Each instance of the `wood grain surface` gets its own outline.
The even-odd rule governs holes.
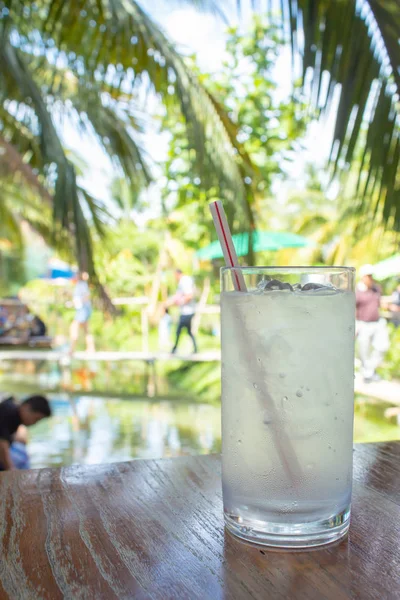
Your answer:
[[[155,461],[142,461],[96,466],[75,466],[59,470],[48,469],[0,474],[0,598],[23,599],[101,599],[105,598],[170,599],[297,599],[301,600],[390,599],[400,598],[400,442],[356,446],[355,451],[353,513],[349,538],[336,545],[308,552],[276,552],[242,543],[224,532],[220,483],[220,461],[218,456],[181,458]]]

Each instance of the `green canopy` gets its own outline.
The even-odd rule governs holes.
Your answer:
[[[315,243],[302,236],[293,233],[285,232],[278,232],[256,231],[253,234],[253,249],[255,252],[266,251],[276,251],[285,248],[300,248],[310,246]],[[197,251],[196,256],[201,260],[211,260],[224,257],[223,255],[219,240]],[[249,246],[249,233],[241,233],[233,235],[233,241],[238,256],[242,256],[247,255]]]
[[[400,275],[400,253],[393,256],[378,263],[373,266],[373,274],[376,280],[381,280],[398,275]]]

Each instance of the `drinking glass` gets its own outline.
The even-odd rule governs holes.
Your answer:
[[[230,532],[248,541],[277,547],[296,548],[317,546],[338,540],[346,534],[349,528],[352,479],[355,314],[354,269],[342,267],[248,267],[244,268],[222,268],[221,273],[222,388],[222,480],[225,523]],[[246,291],[235,291],[234,283],[238,276],[245,282]]]

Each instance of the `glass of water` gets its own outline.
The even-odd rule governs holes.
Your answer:
[[[355,314],[354,269],[342,267],[254,267],[242,268],[222,268],[221,273],[222,380],[222,476],[225,522],[229,531],[245,540],[276,547],[305,548],[333,542],[344,536],[349,528],[352,479]],[[246,291],[236,291],[233,282],[238,273],[245,283]]]

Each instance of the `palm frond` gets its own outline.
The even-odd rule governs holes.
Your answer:
[[[117,178],[119,177],[113,179],[111,187],[111,192],[113,200],[118,207],[122,211],[127,215],[129,215],[130,211],[138,206],[139,196],[142,189],[140,186],[136,187],[130,185],[125,178]]]
[[[32,130],[32,122],[30,110],[27,106],[23,107],[19,104],[15,97],[11,96],[2,104],[0,102],[0,126],[4,143],[11,145],[19,155],[19,160],[23,163],[27,163],[27,157],[29,157],[29,164],[32,169],[37,168],[41,162],[41,158],[39,141]],[[12,147],[8,152],[10,160],[14,162]],[[18,114],[18,119],[9,107],[13,104],[17,105],[13,112]],[[4,69],[1,78],[3,78],[5,74]],[[7,148],[3,149],[7,154]],[[9,90],[8,84],[5,88]]]
[[[22,250],[24,243],[19,220],[15,212],[6,202],[0,202],[0,238],[7,239],[7,241],[11,243],[16,250]],[[2,190],[1,186],[0,190]]]
[[[122,171],[132,184],[136,186],[140,185],[144,187],[152,181],[152,177],[145,157],[145,153],[142,147],[135,141],[130,123],[128,118],[118,117],[113,108],[94,104],[89,104],[86,111],[87,117],[107,154]]]
[[[32,45],[38,46],[37,34],[44,49],[50,45],[55,79],[58,66],[61,61],[80,81],[81,89],[87,86],[100,88],[116,100],[123,98],[135,100],[136,90],[145,84],[150,86],[167,107],[173,102],[178,103],[186,124],[189,140],[195,155],[197,169],[202,178],[207,178],[209,171],[215,173],[224,184],[228,197],[246,203],[236,152],[237,148],[219,117],[207,93],[164,34],[137,2],[121,0],[71,0],[67,3],[62,0],[42,0],[40,17],[31,9],[32,21],[19,19],[14,13],[15,24],[19,34],[16,38],[20,49],[28,51]],[[204,7],[217,7],[219,3],[202,1]],[[41,61],[46,61],[45,50]],[[65,81],[56,85],[66,85]]]
[[[22,185],[18,178],[0,177],[0,191],[4,207],[13,213],[15,225],[19,227],[18,236],[23,240],[22,223],[25,222],[46,241],[50,243],[52,236],[51,206],[43,205],[43,200],[41,195],[34,188]]]
[[[85,192],[79,193],[74,166],[66,155],[40,90],[18,51],[3,38],[0,48],[0,55],[4,67],[0,77],[3,84],[1,96],[10,100],[25,102],[29,100],[32,111],[30,127],[26,126],[24,131],[16,118],[11,124],[12,115],[3,108],[0,112],[0,118],[12,133],[12,139],[18,146],[11,145],[5,138],[0,139],[2,147],[6,149],[8,160],[12,162],[13,169],[21,172],[25,178],[53,208],[54,225],[53,238],[61,243],[65,242],[64,231],[71,233],[70,242],[75,242],[77,258],[81,268],[94,274],[93,259],[91,255],[92,242],[91,244],[88,215],[99,230],[99,206],[93,201],[88,200]],[[34,159],[33,163],[44,173],[47,166],[52,164],[56,166],[56,172],[52,179],[54,186],[52,193],[43,185],[29,164],[22,159],[25,152],[29,152]],[[81,207],[82,197],[88,210],[86,216]],[[33,142],[36,136],[38,143]]]
[[[57,166],[57,176],[55,185],[54,206],[54,213],[55,221],[60,223],[64,227],[68,227],[70,203],[73,199],[75,191],[75,176],[72,164],[67,160],[58,135],[39,89],[15,48],[3,38],[0,48],[0,54],[5,71],[10,74],[18,89],[21,99],[30,98],[33,107],[39,122],[39,134],[40,150],[44,164],[54,162]],[[4,92],[6,96],[9,92],[7,80]]]
[[[29,163],[25,162],[20,152],[0,134],[0,148],[2,152],[2,159],[0,167],[0,173],[3,177],[12,173],[19,172],[30,186],[38,192],[45,202],[47,202],[50,207],[53,202],[53,198],[36,174]]]
[[[350,163],[359,163],[359,178],[357,192],[359,198],[358,213],[366,211],[372,216],[378,215],[377,204],[382,208],[381,212],[383,220],[400,230],[400,181],[398,176],[400,153],[400,106],[399,102],[400,84],[400,46],[398,42],[400,27],[400,0],[282,0],[284,23],[289,28],[291,45],[294,53],[300,52],[303,63],[303,78],[312,69],[311,101],[325,115],[332,108],[334,87],[339,83],[341,87],[330,160],[333,174],[347,172]],[[371,204],[371,198],[375,198],[375,211]]]
[[[131,107],[132,99],[131,95],[115,91],[111,86],[104,82],[98,84],[85,76],[76,77],[68,68],[58,68],[55,73],[54,67],[47,58],[43,57],[38,61],[36,57],[24,52],[23,57],[25,62],[29,62],[30,69],[46,96],[57,87],[57,110],[63,117],[67,116],[71,122],[77,123],[79,128],[83,133],[94,136],[99,144],[134,187],[148,185],[152,178],[143,147],[139,140],[139,136],[143,133],[144,129],[135,109]],[[74,109],[76,114],[72,114],[70,104]]]
[[[199,81],[159,28],[137,2],[122,0],[43,0],[38,3],[26,3],[21,0],[13,0],[9,5],[9,14],[0,21],[1,59],[5,68],[1,74],[1,97],[15,99],[20,106],[27,105],[31,119],[29,139],[37,142],[35,156],[54,196],[54,220],[57,239],[67,230],[76,241],[78,260],[82,268],[92,269],[91,243],[87,212],[94,204],[78,193],[75,170],[64,151],[51,116],[54,108],[58,111],[70,100],[82,127],[90,127],[117,166],[132,182],[140,180],[145,185],[151,177],[136,134],[132,108],[137,105],[138,93],[146,86],[155,92],[167,108],[174,105],[179,107],[184,119],[196,169],[204,182],[212,174],[220,180],[226,199],[242,205],[247,223],[251,223],[251,188],[243,184],[243,174],[251,168],[250,164],[243,164],[243,157],[228,122]],[[202,0],[203,8],[218,4]],[[24,149],[24,139],[19,136],[20,150]]]
[[[306,213],[301,215],[298,220],[296,220],[293,230],[296,233],[304,236],[311,235],[319,228],[326,224],[328,220],[326,216],[322,214],[316,214],[310,215]]]
[[[91,195],[86,189],[81,186],[78,186],[78,195],[80,199],[80,204],[82,205],[86,204],[87,211],[95,229],[98,234],[103,237],[106,232],[106,224],[110,224],[113,220],[111,213],[104,205]]]

